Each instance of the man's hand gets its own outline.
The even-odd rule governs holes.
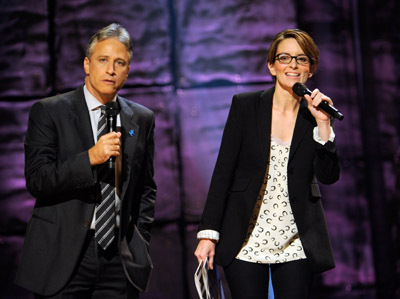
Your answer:
[[[110,132],[100,137],[96,144],[88,151],[90,163],[92,166],[101,164],[107,161],[110,157],[115,156],[115,157],[120,155],[121,143],[120,138],[122,133],[118,132]]]

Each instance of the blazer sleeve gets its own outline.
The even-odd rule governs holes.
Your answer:
[[[145,156],[142,169],[141,170],[141,177],[143,181],[143,189],[142,189],[138,220],[137,222],[138,228],[142,235],[148,243],[150,240],[150,232],[152,225],[154,221],[155,207],[156,193],[157,187],[154,178],[154,134],[155,122],[154,115],[152,112],[151,117],[150,125],[148,131],[146,143],[147,143],[145,152]]]
[[[324,184],[332,184],[339,180],[340,172],[339,158],[337,153],[336,142],[329,141],[322,145],[314,141],[317,145],[316,154],[314,161],[314,169],[315,175],[320,182]]]
[[[69,156],[64,159],[60,156],[60,151],[65,147],[71,147],[76,140],[67,136],[60,136],[60,134],[57,123],[69,120],[62,120],[60,116],[51,114],[42,102],[37,102],[32,107],[29,115],[28,128],[25,141],[25,171],[26,185],[29,192],[36,197],[48,197],[53,195],[81,189],[94,185],[95,181],[95,175],[90,164],[88,151],[83,151]],[[53,119],[59,116],[59,119]]]
[[[242,127],[241,123],[242,113],[239,113],[241,109],[239,106],[240,101],[238,95],[234,95],[224,130],[220,148],[215,167],[213,173],[206,202],[200,222],[199,231],[209,229],[219,231],[225,211],[226,203],[234,175],[240,151],[242,139]]]

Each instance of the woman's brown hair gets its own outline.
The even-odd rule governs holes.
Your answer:
[[[277,48],[281,41],[288,38],[294,38],[298,43],[304,52],[310,59],[310,73],[315,73],[316,72],[319,60],[319,51],[315,43],[309,34],[302,30],[298,29],[288,29],[278,33],[275,37],[270,46],[268,56],[268,60],[267,60],[269,64],[273,64],[276,60]]]

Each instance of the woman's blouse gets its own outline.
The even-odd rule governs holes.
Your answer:
[[[283,142],[278,138],[271,136],[271,144],[270,157],[264,181],[251,218],[247,235],[242,247],[236,258],[242,260],[257,263],[279,263],[302,259],[306,258],[290,204],[288,194],[287,171],[287,167],[290,148],[290,142]]]

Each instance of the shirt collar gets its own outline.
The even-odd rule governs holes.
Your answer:
[[[84,87],[84,94],[87,106],[88,106],[89,111],[95,110],[99,108],[103,104],[94,97],[87,88],[85,84]],[[116,94],[112,100],[112,102],[115,102],[117,97],[117,95]]]

